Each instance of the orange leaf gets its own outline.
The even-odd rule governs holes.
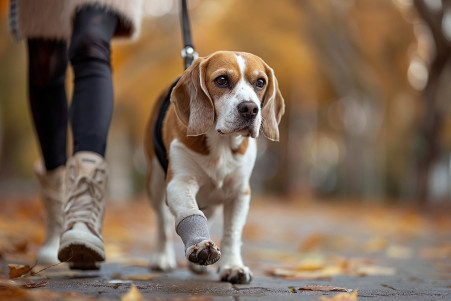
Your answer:
[[[28,265],[22,265],[12,264],[8,264],[9,270],[9,278],[12,279],[21,277],[31,272],[32,268]]]

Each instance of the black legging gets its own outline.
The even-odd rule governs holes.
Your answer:
[[[74,88],[72,102],[70,109],[70,120],[74,139],[73,152],[86,151],[96,152],[102,156],[105,155],[107,137],[113,110],[113,92],[110,59],[111,54],[110,43],[117,25],[117,16],[100,8],[92,6],[86,6],[77,12],[74,22],[69,51],[65,42],[40,39],[28,39],[29,69],[29,82],[30,106],[46,169],[51,170],[65,164],[67,157],[66,147],[68,115],[67,100],[65,89],[65,79],[68,57],[68,52],[74,73]]]

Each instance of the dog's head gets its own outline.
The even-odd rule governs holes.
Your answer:
[[[278,83],[273,71],[260,57],[247,53],[239,52],[219,51],[206,57],[198,58],[182,75],[179,81],[173,90],[171,100],[174,105],[177,116],[187,128],[187,135],[194,136],[204,134],[213,127],[220,135],[239,134],[257,138],[261,129],[267,138],[278,141],[279,137],[278,125],[284,112],[284,101],[278,87]]]

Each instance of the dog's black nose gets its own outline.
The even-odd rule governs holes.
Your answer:
[[[238,111],[240,112],[241,116],[247,119],[253,119],[258,114],[259,110],[257,104],[251,101],[243,101],[245,102],[241,102],[238,106]]]

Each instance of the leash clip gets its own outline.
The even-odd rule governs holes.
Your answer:
[[[190,46],[187,46],[181,50],[181,56],[184,58],[192,59],[192,61],[196,60],[198,58],[198,54],[199,53],[195,52],[194,48]]]

